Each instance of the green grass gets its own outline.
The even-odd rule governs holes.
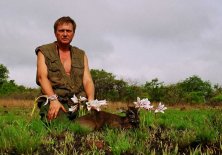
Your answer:
[[[107,129],[106,132],[106,134],[104,138],[108,145],[111,146],[110,148],[113,153],[116,154],[120,154],[125,152],[129,149],[132,148],[132,144],[130,138],[129,134],[128,136],[127,133],[127,132],[115,130]]]
[[[160,113],[154,114],[153,112],[142,110],[140,112],[140,128],[133,130],[122,130],[105,128],[104,130],[91,132],[87,131],[76,124],[65,119],[55,121],[49,126],[47,126],[40,121],[36,111],[34,118],[30,118],[30,109],[8,108],[0,108],[0,154],[82,154],[106,154],[110,153],[115,154],[183,154],[215,154],[222,153],[222,111],[218,109],[191,109],[187,110],[171,109],[166,110],[164,114]]]
[[[1,139],[0,140],[0,145],[1,151],[3,150],[8,151],[12,151],[19,154],[24,153],[31,153],[38,148],[38,147],[41,143],[41,139],[45,136],[47,132],[46,131],[42,124],[42,122],[34,120],[33,121],[29,123],[23,118],[15,116],[11,114],[7,115],[9,116],[1,116],[0,119],[1,124],[0,135]]]

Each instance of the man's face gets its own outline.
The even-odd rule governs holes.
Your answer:
[[[58,43],[62,44],[66,44],[66,45],[70,44],[74,36],[73,27],[74,26],[70,23],[66,23],[58,25],[57,29],[55,33],[55,35],[57,39]]]

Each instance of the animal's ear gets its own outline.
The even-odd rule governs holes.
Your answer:
[[[128,107],[128,114],[138,115],[141,108],[134,106],[130,106],[132,107]]]
[[[135,106],[136,105],[128,105],[128,108],[129,110],[138,111],[140,110],[140,108]]]

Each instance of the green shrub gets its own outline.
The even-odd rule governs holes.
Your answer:
[[[216,96],[211,98],[211,102],[214,103],[222,103],[222,94],[220,94]]]
[[[197,104],[201,103],[205,103],[205,97],[203,93],[198,91],[199,92],[190,92],[185,95],[186,102],[188,103]]]

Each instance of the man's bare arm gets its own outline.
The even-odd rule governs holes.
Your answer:
[[[51,96],[55,94],[53,90],[50,82],[48,78],[48,74],[47,67],[45,63],[45,58],[43,54],[42,54],[40,50],[38,53],[37,60],[37,78],[41,86],[43,93],[48,96]],[[48,113],[48,119],[50,120],[57,117],[58,113],[61,107],[63,111],[66,112],[65,108],[63,106],[58,100],[53,100],[55,101],[50,101],[50,107]]]
[[[89,101],[95,100],[94,99],[94,94],[95,90],[93,81],[91,75],[88,64],[88,60],[86,55],[84,55],[84,68],[83,83],[84,87],[88,100]]]
[[[48,76],[47,67],[45,63],[45,59],[43,54],[39,51],[38,53],[37,60],[37,78],[41,86],[43,93],[49,96],[53,95],[54,93],[53,89],[52,89],[50,81],[48,80]]]

